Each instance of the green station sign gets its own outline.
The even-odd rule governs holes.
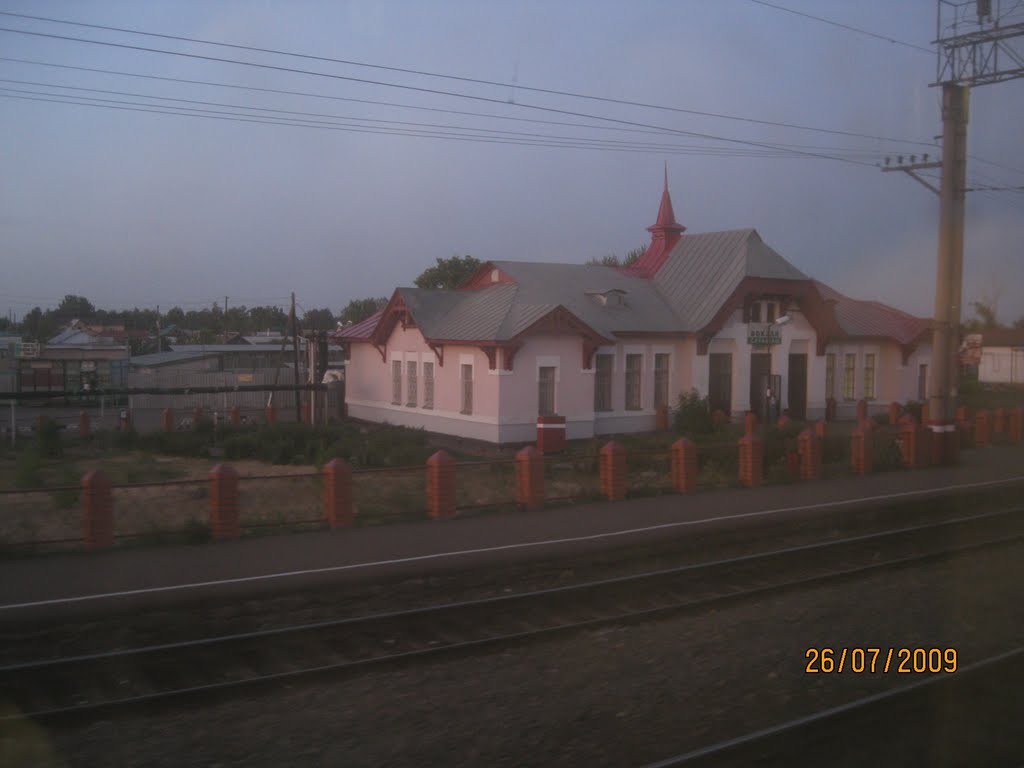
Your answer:
[[[750,346],[764,346],[777,345],[781,343],[781,332],[775,325],[764,325],[758,326],[752,325],[748,327],[748,334],[747,341]]]

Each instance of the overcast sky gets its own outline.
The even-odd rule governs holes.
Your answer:
[[[1,10],[506,83],[495,86],[2,16],[0,27],[190,53],[483,97],[489,101],[81,42],[0,32],[0,93],[50,101],[0,98],[0,311],[22,315],[34,306],[55,306],[66,293],[84,294],[99,307],[200,307],[219,302],[284,305],[293,290],[301,307],[341,309],[351,298],[389,294],[441,257],[579,262],[646,243],[657,209],[666,161],[677,219],[692,233],[749,227],[803,271],[856,298],[878,299],[923,316],[933,312],[938,198],[903,174],[883,173],[871,166],[885,156],[938,151],[898,140],[929,142],[941,132],[935,55],[742,0],[635,2],[296,0],[66,2],[0,0]],[[1024,193],[988,192],[968,195],[964,301],[996,298],[1003,321],[1024,316]],[[1024,80],[976,88],[971,100],[969,182],[992,186],[1024,185]],[[929,48],[935,32],[935,0],[777,0],[779,4]],[[528,86],[883,137],[876,140],[532,92]],[[313,94],[320,98],[59,68],[44,63]],[[240,106],[318,114],[246,113],[246,119],[315,119],[335,129],[239,122]],[[847,163],[714,140],[657,130],[692,132],[846,158]],[[140,111],[184,107],[216,111],[224,120]],[[128,110],[52,102],[101,98]],[[551,143],[551,138],[591,148],[502,144],[510,140]],[[444,138],[380,134],[384,129],[444,133]],[[58,85],[116,91],[125,95],[54,88]],[[153,95],[233,106],[154,100]],[[479,117],[432,110],[455,110],[509,118]]]

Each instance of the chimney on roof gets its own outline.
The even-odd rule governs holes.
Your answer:
[[[668,186],[666,162],[664,176],[664,187],[657,217],[655,224],[647,228],[651,235],[651,242],[643,256],[635,262],[630,271],[640,277],[652,277],[665,262],[669,254],[678,242],[686,228],[676,221]]]

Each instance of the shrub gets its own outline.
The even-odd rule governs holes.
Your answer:
[[[785,462],[787,454],[798,450],[798,436],[801,431],[799,425],[791,421],[782,426],[771,426],[765,431],[764,440],[764,457],[766,466],[771,467],[780,462]]]
[[[683,434],[712,434],[715,430],[715,426],[707,397],[701,397],[697,390],[693,389],[687,393],[680,393],[677,407],[673,415],[674,427],[677,432]]]
[[[111,441],[114,448],[120,451],[128,451],[134,449],[137,445],[139,441],[139,436],[134,427],[124,431],[116,431],[112,433]]]
[[[872,449],[873,457],[873,470],[878,471],[891,471],[903,468],[903,458],[895,436],[875,433]]]
[[[988,399],[986,391],[983,385],[978,380],[962,378],[958,384],[958,404],[966,406],[971,409],[984,408],[988,403]]]
[[[913,401],[909,401],[903,406],[904,413],[912,415],[916,423],[922,423],[922,413],[923,403]]]
[[[15,464],[15,470],[14,485],[19,488],[34,488],[42,486],[41,468],[42,460],[37,448],[33,447],[18,454]]]
[[[822,444],[822,460],[824,464],[841,463],[845,463],[849,461],[849,454],[850,442],[849,438],[839,435],[827,434]]]
[[[59,430],[59,426],[52,420],[43,416],[39,421],[34,440],[36,450],[41,457],[52,458],[58,458],[63,454]]]

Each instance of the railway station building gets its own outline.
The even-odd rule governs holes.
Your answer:
[[[690,234],[676,220],[666,180],[648,248],[639,260],[627,267],[517,261],[487,261],[456,290],[396,288],[385,308],[366,320],[335,332],[334,339],[347,347],[346,402],[350,416],[499,443],[531,442],[536,438],[538,417],[564,416],[569,439],[654,430],[661,410],[674,407],[680,393],[695,390],[735,420],[749,410],[765,413],[770,405],[795,419],[854,418],[857,400],[866,399],[871,413],[885,410],[890,403],[925,399],[932,322],[877,302],[852,299],[802,272],[771,248],[753,228]]]

